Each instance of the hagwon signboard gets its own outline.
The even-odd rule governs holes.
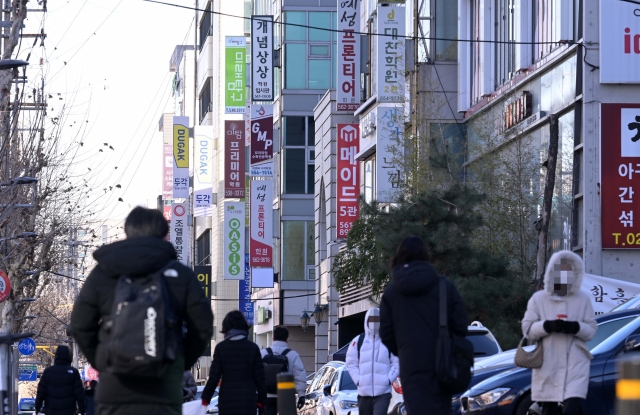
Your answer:
[[[640,2],[623,0],[600,0],[600,43],[599,47],[600,57],[600,82],[605,83],[640,83]]]

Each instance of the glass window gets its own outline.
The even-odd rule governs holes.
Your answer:
[[[331,71],[331,63],[329,59],[314,59],[309,61],[309,89],[330,89]]]
[[[290,11],[285,13],[285,22],[289,24],[285,25],[285,41],[305,41],[306,39],[306,18],[306,12],[294,12]],[[302,26],[295,26],[290,24],[301,25]]]
[[[337,43],[334,43],[332,47],[333,50],[332,55],[331,61],[332,63],[332,67],[331,71],[332,77],[331,87],[332,89],[336,89],[337,67],[337,62],[338,58],[337,51]]]
[[[435,10],[436,20],[436,38],[445,39],[452,39],[450,40],[436,40],[436,60],[442,60],[453,61],[457,60],[457,42],[454,41],[457,37],[458,7],[458,2],[449,0],[436,0],[436,6]]]
[[[499,348],[495,340],[487,332],[475,331],[469,331],[467,335],[467,339],[473,343],[474,355],[478,357],[484,357],[494,355],[500,352]]]
[[[310,55],[313,56],[329,56],[329,45],[310,45]]]
[[[307,265],[315,265],[315,222],[309,220],[307,223]]]
[[[587,342],[587,346],[589,350],[600,344],[614,333],[629,323],[637,317],[636,315],[623,318],[612,320],[599,324],[595,336],[591,340]]]
[[[350,376],[347,370],[343,370],[340,383],[339,390],[357,390],[357,387]]]
[[[283,254],[282,269],[283,273],[282,280],[295,281],[300,281],[305,280],[305,229],[306,221],[283,221]]]
[[[286,116],[285,119],[285,146],[305,146],[305,117]]]
[[[373,182],[374,176],[373,172],[375,168],[375,157],[372,157],[364,162],[364,197],[366,202],[370,204],[373,200],[374,194],[374,186]]]
[[[284,194],[305,194],[305,176],[306,154],[306,149],[284,149]]]
[[[309,27],[316,27],[328,29],[331,29],[331,12],[309,12]],[[331,32],[328,30],[323,30],[313,29],[309,28],[309,41],[331,41]]]
[[[306,59],[302,59],[301,57],[306,57],[306,44],[292,44],[290,43],[285,45],[285,88],[290,89],[306,89],[306,81],[305,77],[306,71]]]
[[[314,117],[307,117],[308,125],[308,134],[307,145],[310,146],[315,147],[315,121]],[[315,158],[314,156],[312,160]]]
[[[324,367],[318,371],[313,379],[311,385],[310,383],[309,390],[310,392],[314,392],[319,389],[318,386],[320,382],[320,379],[324,376],[324,372],[328,368]]]

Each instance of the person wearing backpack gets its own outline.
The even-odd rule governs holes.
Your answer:
[[[204,351],[213,334],[213,317],[210,304],[191,269],[176,261],[177,255],[173,246],[165,240],[169,229],[163,214],[158,210],[135,207],[125,220],[124,229],[127,238],[101,247],[92,254],[98,263],[87,278],[76,300],[71,316],[71,332],[89,363],[100,372],[100,385],[95,394],[96,413],[100,415],[138,415],[165,414],[180,415],[182,411],[182,378],[184,370],[191,368]]]
[[[380,319],[380,309],[372,308],[365,314],[364,333],[354,338],[349,346],[346,356],[346,365],[350,376],[358,388],[358,415],[386,415],[391,398],[391,385],[399,375],[399,359],[390,352],[382,342],[379,335]]]
[[[71,366],[72,359],[69,347],[64,345],[57,346],[55,354],[54,365],[45,369],[38,383],[35,406],[36,413],[44,413],[48,415],[73,415],[77,413],[84,414],[86,410],[85,394],[80,375],[77,369]]]
[[[298,353],[288,348],[288,343],[289,332],[286,327],[278,326],[273,329],[273,341],[272,346],[261,350],[262,359],[265,370],[267,393],[267,400],[266,415],[277,415],[277,373],[289,372],[293,374],[297,393],[298,395],[297,408],[300,409],[305,405],[306,381],[306,372]]]

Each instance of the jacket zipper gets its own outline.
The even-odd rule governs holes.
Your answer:
[[[371,397],[375,396],[374,391],[374,379],[375,359],[375,343],[376,345],[375,333],[373,336],[373,342],[372,349],[373,353],[372,360],[372,376],[371,374],[372,380],[372,392]]]

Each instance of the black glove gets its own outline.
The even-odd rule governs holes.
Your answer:
[[[578,333],[580,329],[580,325],[579,322],[575,321],[565,321],[565,327],[563,332],[568,334],[572,334],[574,335]]]
[[[297,405],[297,409],[300,410],[305,404],[305,400],[306,402],[305,396],[301,396],[298,398]]]
[[[555,320],[547,320],[543,323],[543,327],[546,332],[549,333],[560,333],[564,332],[566,323],[564,320],[557,319]]]

